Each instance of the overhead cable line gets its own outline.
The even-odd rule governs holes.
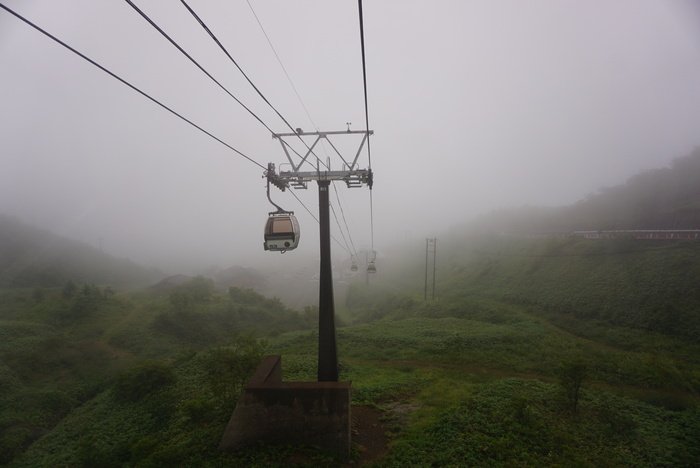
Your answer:
[[[0,7],[17,18],[54,41],[127,86],[148,99],[192,126],[213,139],[264,170],[266,170],[266,167],[201,127],[151,96],[116,74],[85,55],[34,23],[8,7],[0,3]],[[301,200],[292,192],[299,202],[312,216],[318,222],[311,212]],[[341,244],[334,238],[339,245]]]
[[[271,133],[275,133],[258,116],[238,99],[206,70],[190,55],[147,15],[130,0],[124,0],[174,46],[224,91],[245,109]],[[268,169],[259,164],[257,165],[261,167],[266,171]],[[308,210],[308,209],[300,200],[300,202],[304,208]],[[183,2],[184,5],[194,14],[187,5]],[[200,20],[201,24],[206,28]],[[292,151],[297,152],[292,149]]]
[[[250,0],[246,0],[250,9],[269,45],[285,75],[297,98],[314,128],[318,132],[318,127],[311,116],[283,63],[264,28],[251,3]],[[336,185],[334,183],[333,186],[344,223],[347,234],[351,244],[348,244],[347,239],[343,236],[350,254],[353,258],[357,256],[357,253],[345,215]],[[332,204],[331,208],[335,217],[338,227],[342,235],[342,228],[338,220]],[[327,157],[328,155],[324,141],[322,141],[322,146]]]
[[[250,9],[269,45],[285,75],[297,98],[314,128],[318,131],[318,128],[310,114],[285,67],[280,58],[271,40],[265,30],[250,1],[246,0]],[[348,253],[354,258],[357,257],[357,253],[342,205],[336,185],[332,183],[338,202],[338,206],[341,212],[347,234],[347,239],[341,226],[334,208],[331,203],[330,206],[337,224],[347,248]],[[322,148],[327,152],[322,140]],[[187,6],[183,0],[180,1]],[[350,243],[347,242],[349,237]]]
[[[297,98],[313,127],[318,133],[319,129],[309,112],[303,101],[290,76],[280,58],[272,42],[263,26],[252,5],[249,0],[246,0],[249,7],[269,45],[285,75]],[[329,156],[323,140],[321,145],[327,157]]]
[[[372,250],[374,250],[374,231],[373,210],[373,193],[371,189],[370,189],[369,193],[370,201],[370,224],[371,238],[371,242]]]
[[[317,160],[321,164],[327,167],[324,163],[312,150],[301,137],[298,133],[282,115],[269,101],[243,70],[221,42],[201,18],[188,4],[185,0],[181,0],[181,2],[189,12],[235,66],[263,100],[283,121],[291,131],[295,133],[300,140]],[[294,91],[312,124],[316,126],[294,85],[264,29],[252,6],[248,0],[248,4],[254,16],[274,53]],[[352,254],[350,250],[350,246],[343,232],[334,210],[332,210],[339,228],[347,247],[345,250]],[[301,157],[290,145],[286,145],[291,149],[300,157]],[[348,234],[352,244],[349,228],[347,228]],[[341,205],[340,208],[344,218],[344,213]],[[285,144],[285,140],[280,140]],[[297,198],[298,201],[302,202]]]
[[[205,69],[175,41],[163,30],[147,15],[130,0],[125,0],[125,1],[170,42],[174,46],[194,64],[223,90],[246,110],[271,133],[274,133],[257,115],[237,98]]]
[[[312,124],[315,130],[318,131],[318,128],[301,98],[289,75],[269,37],[266,32],[252,5],[249,0],[246,0],[248,5],[260,28],[267,41],[290,84],[296,95],[309,120]]]
[[[261,123],[270,133],[274,133],[260,118],[239,100],[208,72],[190,55],[146,14],[140,9],[130,0],[124,0],[170,42],[174,46],[204,73],[228,94],[233,98]],[[239,70],[250,84],[260,96],[277,114],[287,125],[290,129],[294,130],[288,122],[267,99],[254,84],[221,43],[196,13],[184,0],[180,1],[199,23]],[[313,155],[318,159],[321,164],[324,164],[313,152],[299,135],[299,138],[306,146]],[[297,199],[308,212],[310,210],[297,198]],[[302,156],[297,153],[300,158]],[[295,153],[294,149],[290,147]]]
[[[353,252],[352,252],[350,244],[352,244],[354,249],[354,243],[353,243],[349,228],[346,220],[345,223],[347,238],[341,225],[334,207],[332,203],[331,204],[329,198],[329,206],[333,215],[344,242],[346,247],[345,249],[353,258]],[[340,200],[338,197],[338,205],[340,209],[343,219],[345,220],[344,211],[340,202]],[[338,195],[337,189],[334,183],[331,182],[332,187],[333,186],[337,197]],[[350,243],[348,243],[348,238],[350,238]]]
[[[111,76],[153,102],[186,122],[210,137],[261,168],[265,170],[264,166],[230,145],[172,109],[130,83],[98,63],[83,54],[32,22],[3,4],[0,4],[0,7],[62,46]]]
[[[313,213],[297,196],[293,191],[290,191],[290,192],[304,208],[311,216],[316,222],[320,224],[319,220]],[[349,253],[350,253],[350,251],[338,241],[335,237],[331,236],[331,237],[338,245]]]
[[[352,255],[348,241],[341,227],[335,210],[332,204],[328,203],[330,208],[337,225],[340,233],[342,237],[345,244],[345,250]]]
[[[361,47],[363,80],[364,94],[365,116],[366,130],[369,131],[368,106],[367,80],[366,73],[365,43],[364,40],[364,28],[363,17],[362,0],[358,0],[359,17],[360,35]],[[368,138],[367,144],[368,154],[368,165],[371,170],[371,157],[370,142]]]
[[[369,131],[368,104],[366,66],[364,34],[364,28],[363,15],[362,0],[358,0],[359,23],[360,29],[361,52],[362,58],[362,68],[364,93],[365,115],[366,130]],[[372,185],[370,185],[370,220],[371,240],[372,250],[374,250],[374,233],[373,210],[373,198]],[[369,168],[371,172],[371,150],[369,138],[367,140],[368,164]]]
[[[304,144],[309,151],[318,161],[322,165],[327,167],[325,163],[317,156],[301,137],[295,129],[291,125],[281,114],[268,100],[242,69],[224,46],[191,7],[183,0],[181,2],[202,27],[237,68],[257,93],[265,102],[282,120],[293,133],[297,135],[298,139]],[[282,141],[285,144],[298,156],[303,159],[301,155],[292,148],[286,142]],[[266,126],[271,133],[275,133]],[[131,4],[131,0],[125,0],[128,2]]]
[[[349,227],[342,205],[337,188],[334,183],[333,186],[341,213],[350,241],[352,249],[351,256],[354,252],[354,256],[357,257],[357,251],[353,242]]]

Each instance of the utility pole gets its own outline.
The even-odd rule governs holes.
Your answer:
[[[280,171],[278,175],[274,170],[274,165],[270,165],[266,175],[271,182],[283,191],[287,188],[306,189],[309,181],[317,181],[319,190],[320,268],[319,295],[319,334],[318,357],[318,382],[338,382],[338,362],[335,329],[335,319],[332,268],[329,205],[329,186],[332,181],[344,181],[349,188],[367,186],[372,190],[373,176],[371,169],[359,169],[357,162],[363,146],[373,131],[351,131],[348,126],[348,131],[320,132],[304,132],[298,128],[296,133],[272,134],[273,138],[279,139],[291,167],[291,171]],[[329,167],[321,168],[317,156],[315,171],[300,171],[303,164],[313,165],[309,158],[313,153],[313,149],[322,138],[328,140],[328,135],[352,135],[354,134],[364,135],[358,150],[353,160],[344,158],[332,143],[328,141],[330,145],[343,162],[343,170],[331,171]],[[304,136],[315,136],[316,139],[298,163],[293,160],[289,152],[290,145],[284,138],[300,138]]]
[[[432,295],[432,299],[435,299],[435,292],[436,270],[436,258],[437,242],[437,238],[433,238],[433,276]]]
[[[425,263],[425,275],[424,294],[424,301],[427,301],[428,278],[428,244],[429,239],[426,238],[426,243],[425,256],[426,254]]]
[[[429,239],[428,237],[426,240],[426,251],[425,274],[424,300],[427,300],[428,288],[428,279],[429,275],[428,271],[429,261],[429,253],[432,251],[433,256],[432,261],[432,299],[435,299],[435,289],[436,267],[436,260],[437,238]]]

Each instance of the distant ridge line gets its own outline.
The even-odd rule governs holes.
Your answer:
[[[579,236],[588,239],[600,239],[615,238],[630,235],[636,239],[661,240],[693,240],[700,239],[700,229],[638,229],[636,230],[590,230],[580,231],[558,232],[522,233],[514,232],[502,232],[501,235],[506,236],[528,237],[532,238],[543,237],[562,237]]]

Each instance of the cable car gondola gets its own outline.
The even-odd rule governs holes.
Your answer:
[[[293,212],[278,211],[270,213],[264,231],[264,250],[277,251],[283,253],[288,250],[293,250],[298,246],[300,235],[299,224]]]
[[[377,273],[376,264],[375,266],[376,255],[377,257],[376,251],[372,250],[372,253],[371,260],[368,262],[366,272],[369,274],[373,274]]]
[[[295,249],[298,245],[300,236],[300,231],[298,222],[293,212],[284,210],[270,199],[270,172],[274,171],[274,164],[268,165],[267,182],[267,197],[271,204],[278,209],[274,212],[270,212],[264,231],[264,250],[284,252]]]

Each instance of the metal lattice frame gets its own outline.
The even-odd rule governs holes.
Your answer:
[[[373,130],[365,131],[357,131],[303,132],[299,128],[296,133],[287,133],[273,134],[272,137],[279,140],[292,170],[276,172],[273,164],[269,165],[266,174],[269,181],[283,191],[290,186],[296,189],[306,189],[308,181],[332,181],[336,180],[343,181],[351,188],[367,185],[371,190],[373,182],[372,169],[360,169],[357,162],[360,154],[369,136],[373,134]],[[313,150],[323,138],[327,141],[343,163],[345,170],[324,170],[317,165],[313,171],[302,171],[301,169],[305,164],[314,167],[313,163],[309,157],[313,154]],[[363,136],[356,154],[352,160],[346,159],[329,139],[329,135],[347,135],[350,134],[362,134]],[[308,147],[308,151],[302,157],[296,164],[289,151],[290,145],[285,141],[285,137],[299,138],[304,136],[315,136],[316,138],[312,145]]]

